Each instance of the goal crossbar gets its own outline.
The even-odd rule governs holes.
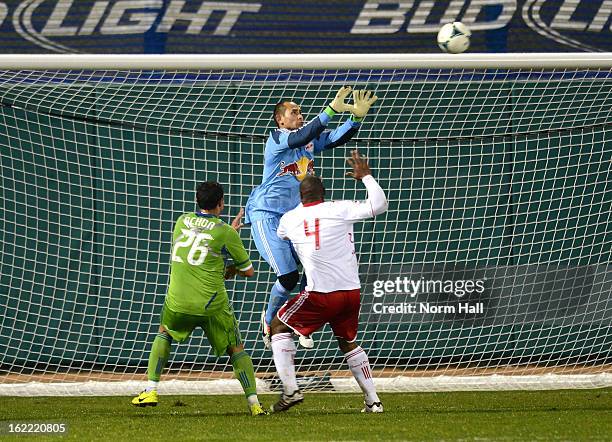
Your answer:
[[[101,69],[155,69],[178,70],[219,69],[425,69],[505,69],[552,68],[566,69],[581,68],[608,68],[612,66],[612,53],[512,53],[494,54],[478,53],[476,54],[286,54],[166,54],[162,55],[152,54],[43,54],[39,55],[9,54],[0,54],[0,69],[48,70]]]

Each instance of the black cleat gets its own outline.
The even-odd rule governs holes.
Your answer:
[[[304,397],[300,390],[296,390],[293,394],[289,395],[282,393],[279,400],[274,404],[270,408],[271,412],[274,413],[285,411],[294,406],[304,401]]]

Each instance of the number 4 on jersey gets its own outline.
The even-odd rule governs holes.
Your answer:
[[[315,217],[314,224],[314,231],[310,231],[309,228],[308,223],[305,219],[304,222],[304,230],[306,237],[313,236],[315,237],[315,249],[318,250],[320,249],[320,245],[319,224],[319,219]]]

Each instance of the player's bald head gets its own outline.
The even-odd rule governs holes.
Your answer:
[[[303,180],[300,185],[300,194],[302,203],[308,203],[323,200],[325,191],[322,181],[318,176],[307,175]]]

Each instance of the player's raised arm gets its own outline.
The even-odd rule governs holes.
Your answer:
[[[244,208],[241,208],[236,216],[232,221],[231,226],[234,230],[238,231],[245,225],[242,223],[242,219],[244,215]]]
[[[225,280],[232,279],[236,274],[246,277],[250,277],[254,275],[254,269],[252,265],[248,267],[243,271],[237,268],[235,264],[231,263],[233,264],[226,266],[224,277]],[[237,233],[244,225],[242,219],[244,215],[244,209],[240,208],[239,212],[232,221],[231,226]],[[233,252],[238,254],[242,253],[239,247],[236,247],[235,252]]]
[[[279,103],[275,106],[274,115],[274,119],[278,129],[272,132],[272,136],[277,145],[277,149],[290,148],[301,148],[319,137],[324,131],[330,120],[336,113],[347,112],[352,112],[355,106],[346,104],[345,100],[352,90],[351,86],[343,86],[338,91],[335,97],[325,110],[318,115],[315,119],[304,125],[301,109],[296,103],[287,101]]]
[[[243,211],[242,208],[232,222],[232,228],[227,230],[226,244],[225,246],[234,263],[232,266],[226,267],[225,275],[225,279],[229,279],[237,274],[246,277],[252,277],[254,274],[254,269],[247,252],[238,234],[238,231],[242,225],[241,220]]]
[[[373,177],[366,157],[361,156],[356,148],[351,153],[351,157],[347,158],[347,161],[354,171],[346,173],[357,180],[363,182],[368,192],[368,199],[364,202],[353,203],[349,210],[349,219],[363,219],[372,217],[384,213],[388,207],[388,203],[384,191]]]
[[[343,124],[334,130],[325,130],[314,142],[315,152],[320,152],[324,150],[331,149],[344,144],[350,140],[358,131],[362,120],[364,119],[371,107],[378,97],[370,91],[364,90],[353,90],[353,105],[344,105],[344,109],[352,113],[352,117]]]

